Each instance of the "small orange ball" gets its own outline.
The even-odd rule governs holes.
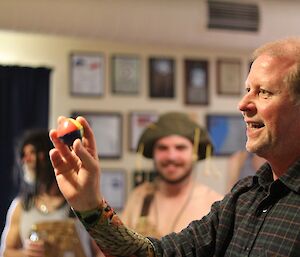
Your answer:
[[[67,118],[60,122],[57,129],[57,134],[59,138],[61,141],[69,146],[72,146],[74,141],[78,138],[81,139],[82,139],[83,135],[83,126],[76,120],[71,118]]]

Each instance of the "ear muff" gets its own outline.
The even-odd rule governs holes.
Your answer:
[[[144,150],[144,144],[142,143],[141,142],[138,146],[138,148],[137,153],[135,167],[136,165],[135,169],[138,171],[141,171],[142,169],[143,154]]]
[[[207,144],[206,149],[206,156],[205,157],[206,159],[211,157],[212,155],[212,145],[211,144]]]
[[[198,154],[194,153],[193,154],[192,158],[193,162],[197,162],[198,160]]]
[[[200,130],[199,128],[195,128],[194,137],[193,152],[193,160],[195,163],[198,159],[199,144],[200,140]]]

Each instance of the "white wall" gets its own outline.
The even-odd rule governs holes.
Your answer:
[[[57,1],[49,0],[0,0],[0,28],[14,30],[32,32],[41,32],[60,35],[66,35],[106,39],[121,42],[150,42],[157,45],[190,46],[205,46],[222,47],[238,49],[252,49],[267,41],[288,36],[299,35],[299,18],[300,0],[222,0],[224,1],[250,4],[255,2],[259,7],[259,30],[254,32],[207,29],[208,14],[207,0],[173,0],[169,1],[153,0],[116,0],[112,1],[98,0],[61,0]]]
[[[120,112],[123,116],[123,157],[118,160],[102,160],[102,166],[108,168],[124,168],[128,173],[135,168],[136,155],[128,151],[128,115],[130,111],[139,110],[155,110],[160,113],[173,110],[181,110],[195,114],[201,124],[205,125],[205,113],[238,113],[236,106],[240,98],[216,95],[216,59],[222,57],[239,58],[242,62],[243,80],[246,76],[249,59],[249,52],[230,51],[223,49],[209,49],[195,48],[191,49],[164,47],[153,47],[149,45],[127,45],[114,42],[96,41],[73,38],[51,36],[0,31],[0,63],[6,65],[39,66],[47,66],[52,68],[50,112],[49,120],[51,128],[56,126],[56,120],[59,115],[69,116],[72,111],[113,111]],[[87,98],[71,97],[69,93],[69,54],[74,51],[80,51],[99,52],[104,54],[106,63],[105,74],[105,93],[103,98]],[[142,65],[141,93],[137,96],[119,96],[111,94],[110,85],[110,56],[117,53],[125,53],[136,54],[141,57]],[[189,57],[209,60],[209,72],[210,104],[206,106],[188,106],[184,104],[183,93],[184,86],[183,69],[183,59]],[[148,95],[148,72],[147,61],[149,56],[167,56],[176,59],[176,98],[164,100],[150,99]],[[214,176],[203,177],[199,171],[200,179],[222,193],[225,189],[226,165],[226,158],[214,158],[213,164],[220,172],[220,176],[217,180]],[[151,162],[145,161],[144,165],[148,167]]]

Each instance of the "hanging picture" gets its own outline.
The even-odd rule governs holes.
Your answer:
[[[170,58],[150,58],[149,61],[149,73],[150,79],[149,84],[150,90],[149,88],[150,97],[155,98],[174,98],[175,94],[174,85],[174,60]]]
[[[206,117],[206,125],[209,133],[211,137],[214,148],[214,155],[219,156],[225,155],[230,155],[239,150],[245,149],[246,139],[246,126],[244,121],[242,115],[236,114],[208,114]]]
[[[157,113],[153,111],[135,111],[130,113],[129,118],[130,119],[129,124],[129,133],[130,145],[129,149],[132,151],[136,151],[138,146],[137,146],[139,138],[146,127],[151,123],[155,122],[158,118],[158,113]]]
[[[204,60],[193,60],[189,59],[184,61],[185,69],[185,103],[188,105],[209,105],[209,98],[208,75],[208,61]]]
[[[217,63],[217,70],[218,74],[217,79],[218,79],[217,84],[218,82],[217,90],[218,88],[218,94],[223,95],[240,95],[242,90],[241,69],[241,63],[239,59],[219,59]]]
[[[138,94],[140,90],[140,72],[141,74],[140,60],[137,56],[131,55],[116,55],[112,57],[112,93],[117,94]]]
[[[115,210],[117,211],[121,211],[124,207],[126,199],[127,191],[127,183],[126,174],[125,170],[121,169],[111,168],[102,168],[101,171],[101,175],[100,186],[103,197],[109,202],[111,207]]]
[[[117,158],[121,158],[122,154],[122,117],[120,113],[114,112],[73,112],[72,117],[82,116],[86,118],[94,132],[94,134],[96,139],[96,143],[99,154],[100,159],[107,158],[115,159]]]
[[[102,96],[104,92],[104,58],[102,54],[94,53],[72,53],[70,59],[71,79],[70,77],[71,83],[71,95],[78,96]]]

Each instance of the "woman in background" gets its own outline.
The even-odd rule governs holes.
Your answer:
[[[47,221],[59,221],[68,220],[70,216],[70,208],[61,193],[57,185],[54,172],[49,157],[49,150],[53,148],[52,142],[50,141],[47,130],[34,130],[26,133],[19,147],[20,166],[20,170],[21,183],[19,195],[13,201],[8,211],[6,223],[1,240],[1,256],[8,257],[29,257],[33,256],[38,257],[48,256],[44,240],[39,240],[35,241],[29,239],[34,224]],[[77,253],[73,254],[74,257],[81,256],[89,257],[96,256],[101,256],[101,252],[86,232],[82,229],[80,222],[75,222],[77,231],[81,242],[81,254]]]

